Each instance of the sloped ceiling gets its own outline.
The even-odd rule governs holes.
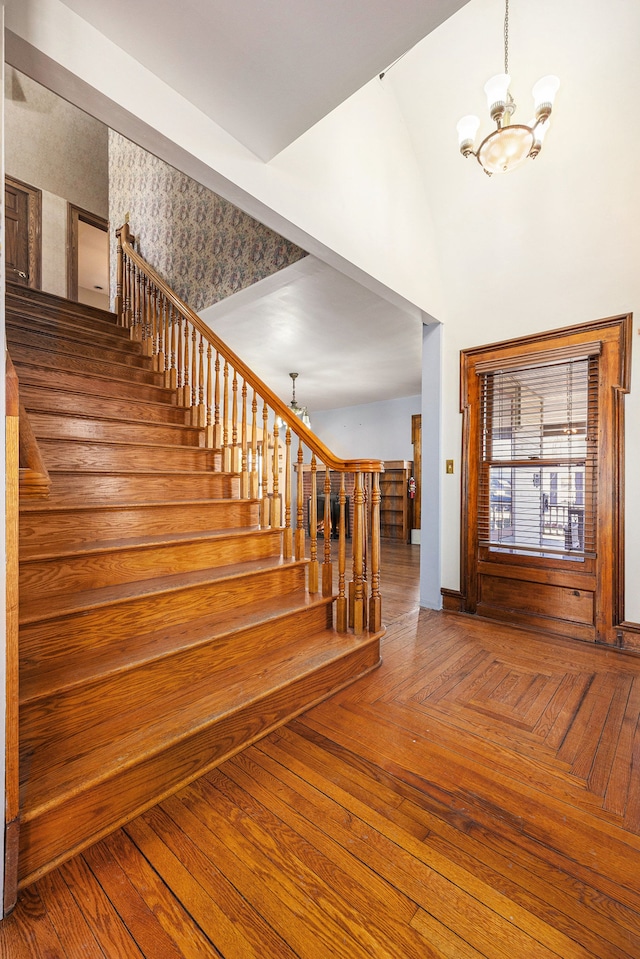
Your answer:
[[[346,0],[280,0],[276,3],[259,0],[183,0],[179,5],[169,0],[64,0],[66,5],[202,111],[263,160],[271,158],[403,54],[464,4],[467,0]]]

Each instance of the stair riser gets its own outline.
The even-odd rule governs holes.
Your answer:
[[[11,355],[15,349],[28,348],[44,350],[51,353],[57,351],[91,360],[98,360],[122,365],[128,368],[135,367],[149,371],[153,371],[152,360],[142,354],[132,353],[129,349],[129,341],[124,341],[121,349],[105,345],[97,346],[93,340],[89,343],[63,331],[51,330],[25,330],[21,325],[16,327],[8,317],[7,324],[7,338]]]
[[[211,636],[210,641],[192,649],[185,649],[176,654],[85,685],[23,704],[20,710],[20,746],[23,763],[29,763],[37,779],[37,768],[30,763],[33,755],[37,764],[63,762],[70,750],[79,755],[110,745],[115,736],[126,736],[132,729],[144,733],[145,728],[189,712],[194,700],[194,685],[206,676],[212,693],[207,700],[212,713],[217,712],[227,690],[237,682],[238,671],[254,660],[258,672],[260,656],[266,652],[280,649],[302,635],[310,635],[331,627],[332,604],[323,604],[222,637]]]
[[[19,587],[26,597],[31,592],[40,596],[58,593],[99,588],[200,569],[215,568],[248,560],[280,555],[282,538],[279,530],[264,530],[240,536],[236,535],[214,540],[195,540],[183,543],[175,542],[164,546],[158,545],[142,549],[122,549],[40,561],[23,561],[20,565]]]
[[[20,381],[20,397],[27,411],[38,410],[76,414],[93,414],[97,416],[119,418],[124,420],[165,424],[185,425],[188,421],[188,413],[184,408],[160,403],[134,401],[92,394],[81,388],[73,392],[62,392],[53,387]]]
[[[51,471],[50,503],[63,502],[68,497],[87,503],[96,502],[101,503],[110,497],[113,501],[134,502],[160,500],[188,500],[220,497],[227,498],[239,495],[239,483],[235,477],[216,473],[159,474],[119,475],[93,473],[77,474]]]
[[[129,382],[165,387],[164,374],[134,366],[118,363],[107,362],[66,353],[58,347],[55,353],[43,348],[28,347],[14,344],[10,349],[10,354],[15,367],[27,365],[74,373],[80,373],[87,376],[102,376],[123,379]]]
[[[113,539],[129,536],[153,535],[160,530],[165,534],[254,527],[259,521],[259,506],[255,501],[235,500],[210,501],[178,505],[161,503],[156,506],[145,506],[117,509],[96,507],[94,511],[84,509],[57,511],[22,511],[20,515],[20,540],[22,552],[50,552],[54,542],[60,550],[79,548],[97,540]]]
[[[130,332],[114,323],[80,317],[70,313],[53,310],[43,310],[33,314],[18,306],[7,303],[7,316],[13,325],[41,331],[60,332],[66,336],[70,335],[79,341],[96,344],[102,343],[111,345],[115,347],[131,341]],[[138,342],[132,352],[142,355],[143,351],[142,347]]]
[[[69,372],[22,364],[17,362],[15,366],[21,384],[35,385],[65,391],[81,392],[93,396],[102,396],[118,398],[127,398],[131,400],[130,418],[136,418],[135,402],[167,403],[167,405],[176,405],[177,399],[175,391],[158,386],[130,382],[123,379],[113,379],[105,377],[93,377],[77,373]]]
[[[357,647],[351,656],[328,663],[322,668],[249,704],[206,729],[184,739],[164,752],[120,773],[110,780],[73,795],[69,800],[39,815],[26,812],[22,819],[20,834],[20,885],[26,886],[54,864],[63,861],[201,775],[238,751],[294,717],[314,703],[321,701],[336,690],[371,672],[379,663],[378,642],[364,647]]]
[[[45,464],[49,470],[70,470],[103,472],[137,470],[189,471],[204,472],[214,469],[215,464],[214,452],[201,448],[161,447],[95,443],[51,438],[42,438],[39,444]]]
[[[53,294],[50,295],[50,302],[43,302],[47,295],[39,291],[24,288],[20,290],[8,289],[6,296],[7,309],[13,312],[21,312],[31,320],[41,316],[48,316],[53,318],[86,326],[90,331],[92,328],[119,329],[116,314],[94,307],[90,307],[57,297]]]
[[[168,629],[202,616],[241,607],[253,602],[261,595],[265,597],[300,591],[302,597],[305,587],[305,565],[292,564],[280,567],[172,590],[165,593],[151,593],[116,603],[21,626],[20,661],[32,663],[35,659],[44,669],[49,662],[63,662],[88,646],[93,648],[128,641],[130,637],[164,628]]]
[[[199,448],[204,444],[203,432],[193,428],[172,426],[152,425],[145,423],[119,423],[118,421],[95,419],[88,417],[76,417],[64,414],[48,414],[35,411],[29,413],[29,419],[34,435],[39,439],[43,438],[99,440],[114,442],[185,446]]]

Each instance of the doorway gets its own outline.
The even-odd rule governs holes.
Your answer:
[[[70,203],[68,207],[67,276],[67,297],[71,300],[109,310],[109,243],[108,222],[103,218],[82,209]]]
[[[7,280],[30,288],[41,289],[41,242],[42,198],[41,191],[27,184],[7,176],[5,180],[5,259]]]
[[[463,608],[468,612],[537,628],[586,641],[618,645],[618,625],[623,621],[622,503],[624,446],[623,394],[628,391],[631,342],[631,315],[627,315],[462,352],[462,410],[464,419],[462,533]]]

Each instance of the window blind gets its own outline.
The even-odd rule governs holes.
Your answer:
[[[524,364],[521,368],[479,370],[482,422],[478,495],[479,545],[492,549],[539,556],[555,555],[578,561],[596,554],[595,527],[597,499],[598,356],[585,356],[583,351],[580,357],[569,359],[565,355],[541,356],[537,365]]]

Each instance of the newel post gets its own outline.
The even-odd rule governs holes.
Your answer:
[[[115,312],[118,318],[118,325],[124,325],[123,306],[123,253],[121,235],[121,229],[116,230],[117,246],[117,270],[116,285]]]

